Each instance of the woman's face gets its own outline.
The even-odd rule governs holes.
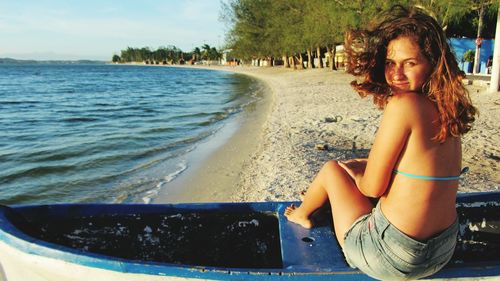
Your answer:
[[[385,77],[386,81],[394,93],[403,92],[420,92],[423,84],[427,81],[431,71],[431,67],[430,63],[422,53],[420,48],[413,38],[409,37],[399,37],[390,41],[387,48],[387,54],[385,66]]]

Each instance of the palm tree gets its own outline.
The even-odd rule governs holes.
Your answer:
[[[211,48],[208,44],[204,44],[202,47],[201,58],[205,60],[209,60],[211,58],[209,57]]]
[[[196,47],[195,48],[192,53],[192,57],[193,61],[198,61],[201,57],[201,52],[200,48]]]
[[[212,47],[209,52],[209,59],[212,60],[218,60],[222,58],[222,54],[220,52],[219,53],[215,47]]]

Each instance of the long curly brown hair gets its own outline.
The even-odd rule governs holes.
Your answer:
[[[458,136],[467,132],[471,129],[471,124],[475,121],[476,109],[472,105],[468,92],[462,84],[463,72],[459,69],[457,61],[451,50],[446,37],[442,29],[435,19],[418,8],[407,9],[401,6],[395,6],[383,13],[365,30],[352,30],[346,33],[345,49],[347,60],[346,71],[355,76],[359,76],[361,81],[353,81],[350,85],[363,97],[373,95],[374,102],[379,108],[383,109],[392,93],[386,81],[384,73],[387,53],[387,47],[390,41],[401,36],[413,38],[433,68],[427,82],[422,86],[421,93],[427,95],[429,99],[435,103],[439,112],[440,130],[433,139],[443,143],[448,136]]]

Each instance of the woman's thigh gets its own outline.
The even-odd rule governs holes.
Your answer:
[[[352,179],[342,167],[340,167],[336,161],[328,161],[323,167],[318,175],[319,179],[327,192],[332,211],[334,225],[336,236],[341,246],[343,247],[344,241],[344,234],[358,218],[371,212],[374,206],[368,197],[364,196],[359,190]]]

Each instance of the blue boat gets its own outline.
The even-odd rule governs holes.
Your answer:
[[[0,280],[201,280],[373,280],[361,272],[348,266],[333,233],[330,214],[325,210],[316,214],[314,219],[317,226],[309,230],[287,221],[283,214],[284,208],[294,202],[261,202],[257,203],[205,203],[183,204],[69,204],[0,206]],[[460,193],[456,201],[460,224],[460,231],[454,258],[444,269],[429,278],[468,278],[500,276],[500,192]]]

